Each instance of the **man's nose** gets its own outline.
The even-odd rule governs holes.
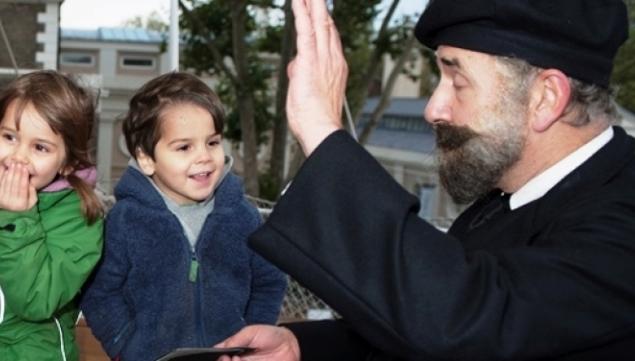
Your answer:
[[[441,123],[446,122],[451,122],[452,116],[452,107],[447,95],[437,88],[429,99],[424,111],[424,116],[427,122],[431,124]]]

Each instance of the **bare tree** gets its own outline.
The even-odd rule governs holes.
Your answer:
[[[377,126],[390,102],[392,94],[397,78],[401,73],[407,60],[412,56],[412,50],[415,46],[417,42],[415,37],[412,34],[405,43],[403,52],[399,56],[392,69],[387,81],[382,90],[381,96],[376,107],[371,115],[369,121],[364,126],[358,138],[359,143],[366,144],[372,132]]]
[[[259,196],[257,149],[258,151],[255,123],[255,109],[253,93],[249,86],[250,82],[247,66],[247,49],[245,28],[247,9],[247,0],[234,0],[230,2],[230,8],[232,32],[232,57],[224,56],[222,51],[217,46],[213,36],[214,32],[209,29],[205,21],[199,18],[180,0],[179,4],[185,18],[189,20],[199,37],[204,37],[204,43],[208,50],[215,67],[221,71],[231,83],[235,92],[237,106],[240,110],[239,115],[242,138],[243,156],[243,174],[246,192],[253,196]]]

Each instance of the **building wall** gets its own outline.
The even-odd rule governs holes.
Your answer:
[[[392,91],[392,97],[419,97],[420,89],[420,82],[417,80],[413,80],[406,75],[402,73],[398,76],[395,86]],[[387,55],[384,59],[384,64],[382,78],[382,84],[386,83],[394,66],[395,61]],[[404,65],[404,67],[414,74],[421,74],[423,63],[420,57],[416,60]]]
[[[112,192],[117,182],[123,173],[129,161],[121,129],[121,120],[128,109],[129,100],[142,85],[151,79],[159,75],[170,71],[168,54],[163,51],[160,43],[137,42],[131,41],[107,41],[84,39],[70,39],[62,38],[60,49],[60,70],[78,75],[86,79],[91,79],[92,86],[99,94],[96,159],[98,171],[98,182],[101,189],[108,193]],[[124,57],[128,59],[132,58],[155,59],[155,66],[151,69],[143,69],[126,66],[121,62]],[[88,64],[71,64],[63,62],[67,54],[80,55],[87,55],[93,57],[93,61]],[[209,78],[202,78],[212,89],[215,83]]]
[[[43,13],[46,9],[46,4],[26,4],[14,2],[0,2],[0,19],[12,49],[14,57],[19,68],[24,69],[35,69],[40,67],[37,63],[36,54],[43,46],[37,42],[37,34],[43,26],[37,22],[38,13]],[[5,73],[13,73],[13,64],[4,40],[0,38],[0,69]]]
[[[60,0],[41,1],[31,0],[16,0],[12,1],[2,0],[0,4],[0,18],[11,48],[10,52],[4,39],[0,36],[0,75],[15,75],[15,69],[11,56],[11,52],[21,74],[36,69],[57,69],[57,64]]]

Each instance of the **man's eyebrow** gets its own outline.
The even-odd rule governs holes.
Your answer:
[[[451,59],[443,57],[438,57],[439,61],[446,66],[455,68],[460,69],[462,69],[461,65],[458,59],[456,58],[451,58]]]

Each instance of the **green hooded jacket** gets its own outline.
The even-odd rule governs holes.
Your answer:
[[[0,210],[0,360],[36,360],[40,361],[59,360],[73,361],[78,360],[78,351],[75,343],[74,328],[79,312],[74,300],[83,284],[100,258],[102,247],[102,219],[89,226],[81,211],[79,195],[73,189],[67,189],[55,192],[38,192],[38,204],[28,211],[20,212]]]

